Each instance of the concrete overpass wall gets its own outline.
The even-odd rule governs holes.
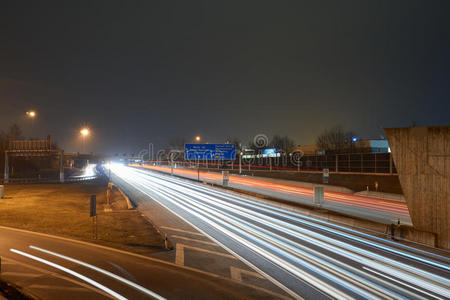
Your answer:
[[[414,228],[423,231],[435,233],[437,237],[437,246],[449,249],[450,245],[450,126],[441,126],[439,127],[425,127],[395,128],[385,129],[398,173],[401,186],[404,193]]]

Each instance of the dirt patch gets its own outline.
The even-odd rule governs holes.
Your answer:
[[[117,190],[112,189],[109,206],[106,198],[107,182],[99,179],[80,183],[56,184],[40,184],[18,185],[13,184],[5,186],[5,199],[0,199],[0,225],[74,238],[143,254],[148,254],[164,250],[164,242],[161,236],[145,218],[136,210],[128,210],[126,202]],[[89,217],[90,195],[96,195],[97,201],[97,239],[94,239],[92,218]]]

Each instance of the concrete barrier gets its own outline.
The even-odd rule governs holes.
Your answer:
[[[108,185],[108,186],[115,187],[119,192],[125,200],[127,204],[127,208],[130,209],[134,209],[135,207],[134,203],[130,200],[128,196],[116,185],[114,185],[111,181]]]

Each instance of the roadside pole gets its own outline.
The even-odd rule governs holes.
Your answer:
[[[243,173],[242,172],[242,152],[240,152],[239,155],[239,174]]]
[[[200,159],[198,159],[197,168],[198,174],[197,175],[197,179],[199,183],[200,181]]]
[[[324,200],[324,187],[322,186],[314,186],[314,191],[313,204],[318,207],[320,208]]]
[[[222,171],[222,182],[224,187],[228,186],[229,180],[229,171]]]
[[[92,220],[93,228],[92,227],[93,233],[93,238],[96,239],[97,239],[98,227],[97,229],[98,223],[97,223],[96,204],[96,195],[91,195],[90,198],[90,216]]]

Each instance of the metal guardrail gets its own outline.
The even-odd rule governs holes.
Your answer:
[[[9,178],[8,181],[9,184],[14,183],[18,184],[23,183],[21,184],[40,183],[60,183],[60,180],[56,178]],[[94,175],[94,176],[81,177],[75,178],[77,177],[70,178],[66,178],[65,177],[64,182],[78,182],[91,180],[95,179],[99,177],[98,175]],[[3,177],[0,181],[1,184],[4,184],[4,180]]]
[[[207,160],[187,161],[183,160],[173,161],[174,164],[188,168],[195,168],[199,167],[209,169],[213,169],[230,170],[237,169],[241,166],[242,170],[261,171],[286,171],[309,172],[321,172],[327,168],[330,172],[341,173],[381,174],[396,174],[397,172],[392,158],[391,153],[349,153],[345,154],[321,155],[306,155],[302,156],[295,162],[290,155],[283,154],[279,157],[267,158],[242,159],[240,163],[238,158],[234,161],[226,160]],[[165,160],[159,161],[144,161],[144,163],[159,165],[170,165],[170,161]]]

